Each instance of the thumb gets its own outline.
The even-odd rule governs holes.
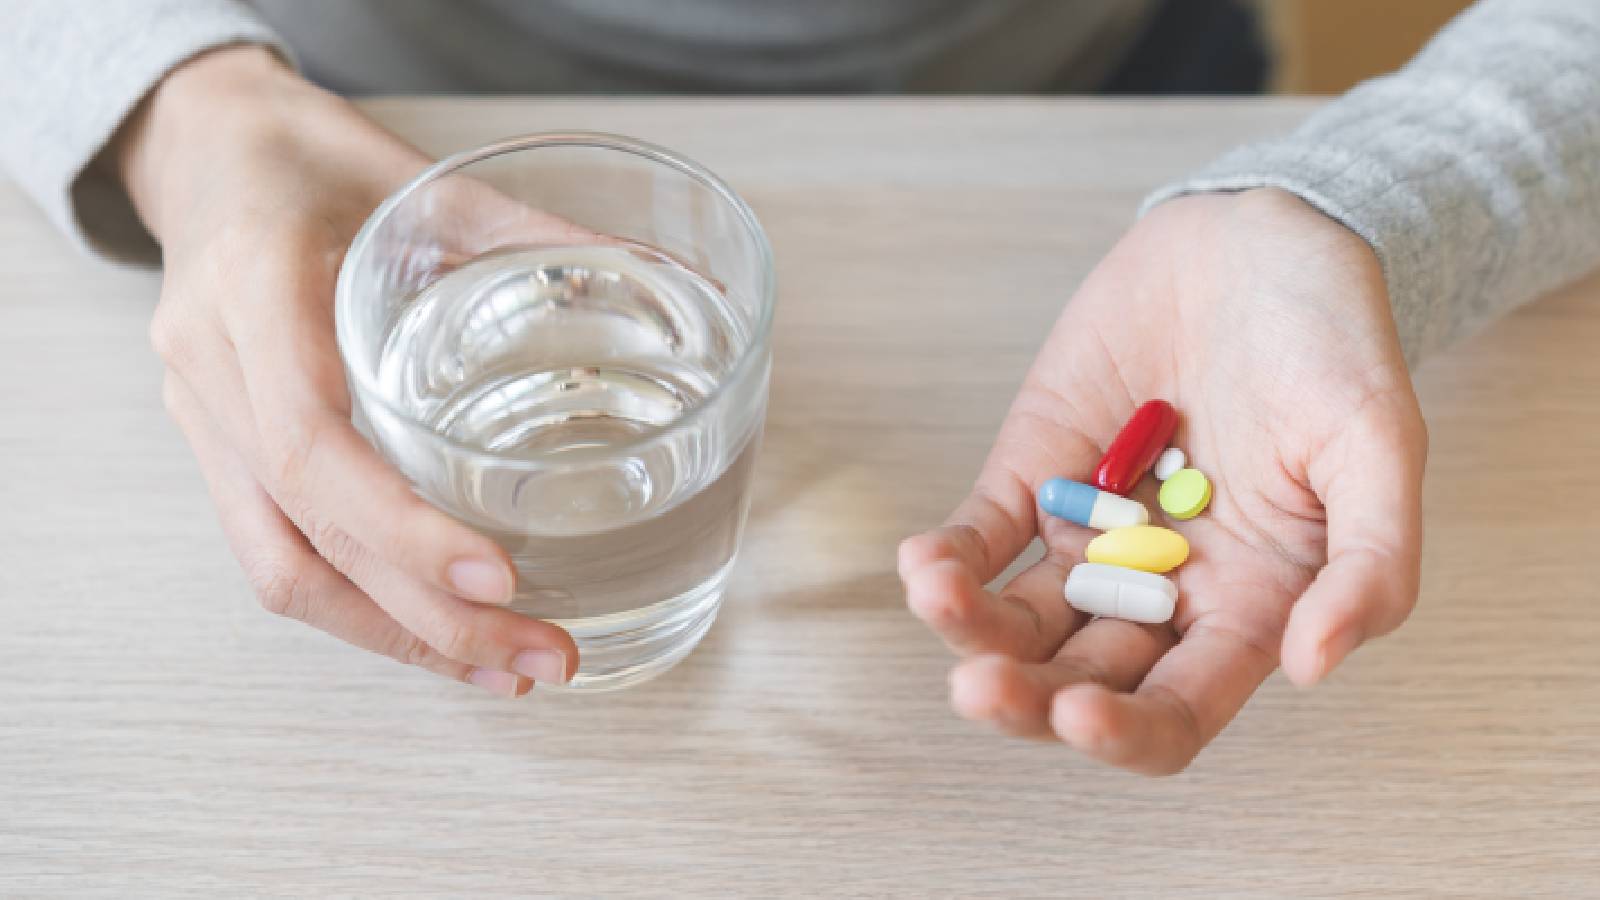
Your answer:
[[[1409,393],[1403,402],[1384,402],[1384,408],[1358,416],[1313,460],[1310,469],[1312,486],[1322,501],[1328,516],[1328,562],[1292,609],[1281,647],[1282,668],[1294,683],[1305,688],[1318,682],[1364,641],[1390,633],[1404,621],[1416,603],[1420,579],[1422,528],[1421,493],[1427,431]]]

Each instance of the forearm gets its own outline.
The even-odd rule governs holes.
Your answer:
[[[1290,190],[1367,239],[1382,261],[1397,327],[1410,363],[1494,317],[1600,265],[1600,0],[1484,0],[1441,33],[1411,64],[1395,74],[1367,83],[1325,107],[1286,138],[1242,147],[1190,178],[1157,191],[1145,207],[1184,193],[1275,186]]]
[[[166,74],[207,49],[234,44],[260,44],[285,52],[272,33],[237,0],[11,0],[6,7],[6,27],[0,30],[0,161],[61,229],[87,249],[116,258],[149,260],[155,248],[139,223],[103,151],[141,101]]]

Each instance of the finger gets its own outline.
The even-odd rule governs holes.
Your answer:
[[[958,654],[1000,653],[1033,662],[1049,659],[1066,636],[1086,619],[1062,600],[1062,586],[1071,564],[1053,552],[1014,577],[996,594],[983,588],[964,565],[947,558],[911,568],[905,578],[908,607]]]
[[[1040,352],[1006,416],[972,490],[941,527],[903,542],[899,561],[902,578],[917,567],[941,560],[954,560],[965,566],[980,583],[986,583],[1002,572],[1042,529],[1035,496],[1038,487],[1053,477],[1081,478],[1091,470],[1120,425],[1113,406],[1132,404],[1125,394],[1114,400],[1103,395],[1103,382],[1109,380],[1087,363],[1062,366],[1061,359],[1076,360],[1082,355],[1063,349],[1080,341],[1076,329],[1067,329],[1064,315]]]
[[[904,540],[898,550],[897,567],[905,588],[907,606],[958,653],[1003,651],[1018,643],[1039,642],[1043,628],[1030,604],[1013,599],[1013,593],[1000,600],[986,590],[984,585],[999,574],[1031,541],[1034,531],[1033,497],[1026,483],[999,470],[981,477],[979,487],[960,505],[943,526]],[[1048,581],[1051,563],[1034,576],[1033,581]]]
[[[1050,521],[1042,530],[1035,498],[1037,487],[1049,478],[1089,471],[1098,457],[1099,447],[1070,424],[1072,412],[1048,401],[1057,395],[1030,383],[1019,395],[974,488],[941,527],[902,541],[897,559],[908,606],[958,652],[1004,652],[1032,660],[1047,659],[1075,621],[1059,598],[1069,560],[1087,539],[1088,531],[1070,523]],[[982,587],[1002,572],[1041,531],[1052,549],[1044,562],[1018,576],[996,596]]]
[[[258,305],[248,314],[234,313],[228,329],[236,347],[259,434],[265,485],[283,510],[319,546],[324,543],[315,532],[321,528],[349,537],[414,577],[438,589],[481,603],[506,604],[512,599],[515,575],[509,559],[502,547],[420,499],[405,478],[383,459],[350,423],[350,403],[327,297],[331,276],[288,265],[276,267],[276,273],[300,272],[299,282],[287,284],[288,299]]]
[[[566,684],[575,672],[579,652],[570,634],[556,625],[502,608],[474,603],[428,586],[352,541],[336,541],[332,546],[313,546],[396,621],[442,655],[487,670],[511,672],[544,684]]]
[[[1055,368],[1048,361],[1059,352],[1059,337],[1052,335],[1010,408],[970,495],[964,499],[941,527],[906,540],[900,547],[899,565],[902,578],[917,567],[941,560],[954,560],[965,566],[978,581],[985,583],[999,575],[1041,530],[1035,495],[1039,486],[1053,477],[1083,477],[1097,462],[1102,448],[1085,432],[1087,409],[1069,399],[1055,377],[1046,377]],[[1096,414],[1093,422],[1109,441],[1116,430],[1108,415]]]
[[[996,472],[983,475],[979,487],[952,513],[943,526],[904,540],[899,547],[897,563],[902,579],[922,568],[942,562],[955,562],[981,586],[997,576],[1026,548],[1036,533],[1035,507],[1032,490],[1026,482],[1007,472]]]
[[[1043,663],[1027,663],[1002,655],[985,655],[964,661],[951,672],[951,698],[954,709],[968,719],[989,722],[1006,733],[1033,738],[1051,738],[1050,712],[1054,695],[1070,684],[1095,683],[1113,691],[1133,691],[1160,657],[1175,644],[1176,636],[1170,627],[1145,625],[1105,618],[1090,621],[1068,639],[1054,658]]]
[[[1276,666],[1275,656],[1260,644],[1231,629],[1196,622],[1177,645],[1160,659],[1134,693],[1120,693],[1097,684],[1075,684],[1062,689],[1053,700],[1050,715],[1052,729],[1064,742],[1090,756],[1132,771],[1155,775],[1179,773],[1223,729]]]
[[[1310,686],[1323,678],[1362,642],[1391,632],[1409,615],[1417,599],[1420,577],[1422,532],[1421,492],[1426,436],[1420,417],[1413,412],[1364,417],[1352,422],[1312,466],[1313,487],[1323,502],[1328,516],[1328,562],[1292,609],[1281,647],[1285,673],[1299,686]]]
[[[532,681],[503,671],[478,669],[442,655],[402,627],[371,600],[321,559],[257,484],[245,463],[226,445],[193,394],[179,379],[169,375],[165,389],[168,407],[195,453],[227,539],[266,609],[300,620],[345,642],[453,679],[471,682],[496,693],[519,697],[532,687]]]
[[[549,213],[511,196],[478,177],[455,173],[433,182],[423,189],[429,195],[418,200],[427,204],[430,227],[443,246],[448,261],[462,262],[500,247],[522,245],[582,245],[623,243],[616,238],[599,234],[569,220]]]
[[[151,325],[152,342],[167,368],[167,380],[177,379],[181,385],[186,406],[199,408],[192,414],[203,419],[207,431],[212,431],[237,464],[246,464],[238,450],[228,449],[258,447],[259,439],[250,410],[244,380],[238,366],[236,351],[218,324],[206,322],[203,317],[182,313],[164,313],[165,301]],[[251,480],[259,484],[260,473],[254,473]]]

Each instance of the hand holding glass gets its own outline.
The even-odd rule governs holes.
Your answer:
[[[338,280],[337,330],[357,406],[375,444],[431,503],[500,542],[519,571],[514,610],[567,627],[581,650],[573,689],[616,689],[653,677],[681,660],[704,636],[719,608],[745,517],[751,471],[765,411],[774,289],[769,244],[749,207],[706,169],[658,147],[605,134],[548,134],[508,140],[441,161],[379,207],[353,243]]]

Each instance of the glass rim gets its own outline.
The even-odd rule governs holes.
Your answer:
[[[775,305],[776,281],[772,248],[765,231],[750,205],[718,176],[699,163],[659,145],[613,133],[590,131],[555,131],[520,134],[451,154],[434,163],[386,198],[368,216],[347,249],[336,280],[334,304],[336,341],[344,367],[362,401],[375,403],[395,419],[459,454],[504,465],[560,468],[603,460],[638,450],[697,422],[749,376],[769,346]],[[476,447],[439,432],[399,408],[376,387],[375,372],[354,365],[344,348],[356,345],[353,333],[354,279],[351,262],[369,253],[379,227],[412,195],[425,186],[473,164],[501,155],[553,147],[584,147],[626,153],[668,167],[710,189],[734,211],[755,243],[760,267],[759,308],[750,339],[726,373],[701,401],[676,419],[624,441],[601,448],[567,449],[554,458],[547,452],[499,452]]]

